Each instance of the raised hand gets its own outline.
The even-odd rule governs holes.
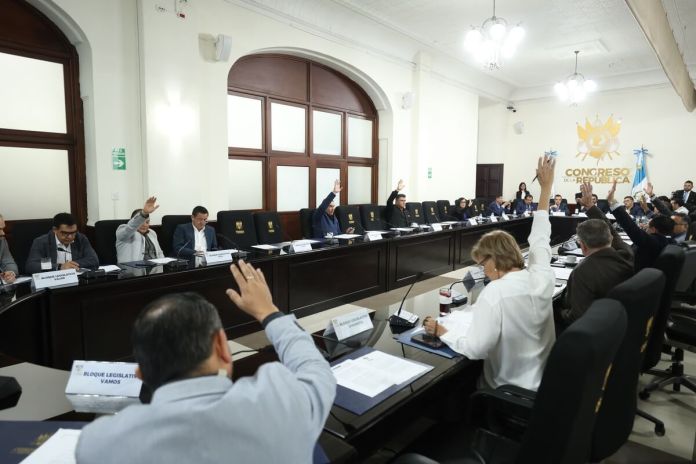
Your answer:
[[[593,204],[593,189],[591,183],[585,182],[580,185],[580,189],[582,194],[581,198],[578,199],[581,205],[585,206],[586,208],[590,208]]]
[[[153,196],[147,199],[143,207],[143,213],[144,213],[148,215],[155,211],[160,206],[156,204],[156,202],[157,198]]]
[[[546,187],[550,189],[552,187],[554,180],[555,158],[551,157],[543,156],[539,158],[536,173],[539,183],[542,188]]]
[[[607,194],[607,200],[610,205],[614,204],[616,200],[614,199],[617,184],[617,180],[615,179],[610,189]]]
[[[649,181],[644,189],[644,192],[650,197],[652,197],[654,191],[652,182],[651,184]]]
[[[405,188],[405,184],[403,180],[401,178],[398,182],[396,189],[397,191],[401,191],[402,190]]]
[[[342,189],[340,180],[336,179],[334,183],[333,193],[336,194],[340,193]]]
[[[262,272],[240,259],[237,265],[233,264],[229,267],[239,288],[239,292],[229,288],[226,293],[232,302],[246,313],[250,315],[261,322],[269,315],[279,311],[277,307],[273,304],[271,294]]]

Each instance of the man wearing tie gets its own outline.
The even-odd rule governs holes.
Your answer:
[[[683,190],[678,190],[674,192],[673,197],[681,199],[684,203],[684,206],[688,209],[690,213],[696,210],[696,194],[692,190],[693,186],[693,182],[690,180],[685,181],[683,186]]]
[[[53,217],[53,228],[45,235],[39,236],[33,241],[25,267],[28,274],[37,273],[43,270],[67,269],[94,268],[98,267],[99,263],[97,255],[86,236],[78,232],[76,223],[72,215],[68,213],[59,213]],[[42,259],[50,259],[50,269],[42,269]]]
[[[558,194],[554,196],[554,204],[550,208],[550,213],[563,213],[568,216],[568,208],[567,203],[563,203],[563,199],[562,195]]]
[[[206,227],[208,219],[208,210],[202,206],[197,206],[192,211],[191,220],[191,224],[180,224],[176,227],[173,238],[173,252],[175,255],[189,258],[195,254],[201,255],[206,251],[216,250],[218,246],[214,229]]]
[[[516,214],[521,215],[526,214],[528,215],[537,209],[535,207],[533,204],[533,197],[531,194],[527,194],[524,199],[524,202],[518,204],[515,210]]]

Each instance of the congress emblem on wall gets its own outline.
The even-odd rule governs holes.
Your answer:
[[[604,124],[597,115],[594,124],[590,123],[587,117],[584,126],[577,124],[577,132],[579,139],[577,147],[578,152],[576,157],[581,156],[583,161],[589,156],[597,160],[597,164],[607,156],[611,161],[612,155],[616,156],[621,154],[618,152],[619,142],[618,137],[621,127],[620,121],[615,121],[611,115]]]

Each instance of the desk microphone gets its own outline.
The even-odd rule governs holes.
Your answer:
[[[230,248],[238,250],[234,253],[232,253],[232,256],[236,256],[239,259],[243,259],[247,257],[247,252],[242,250],[236,243],[223,234],[217,233],[216,235],[218,239],[227,243],[232,246]]]
[[[319,339],[326,340],[347,346],[351,348],[357,348],[362,346],[361,342],[354,340],[340,341],[340,340],[325,336],[312,333],[310,333],[311,336]]]
[[[173,265],[172,264],[175,266],[185,264],[183,263],[188,264],[188,260],[186,260],[180,259],[180,254],[183,249],[189,244],[190,244],[192,240],[190,239],[189,239],[180,247],[177,253],[176,257],[176,261],[167,264]]]
[[[408,318],[401,317],[402,310],[405,300],[412,289],[415,285],[421,278],[424,274],[423,272],[419,272],[416,276],[415,280],[409,287],[400,304],[399,308],[389,319],[389,324],[392,326],[414,328],[419,318],[418,316],[414,314],[408,313]]]

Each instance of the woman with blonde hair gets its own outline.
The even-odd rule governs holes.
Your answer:
[[[532,228],[529,237],[529,262],[526,267],[521,251],[514,238],[507,232],[500,230],[490,232],[482,236],[472,251],[472,257],[491,281],[480,294],[476,302],[470,309],[454,312],[440,323],[431,318],[426,318],[424,324],[427,332],[437,336],[454,350],[471,359],[484,359],[483,377],[479,380],[480,387],[496,388],[501,385],[510,384],[533,390],[538,388],[546,361],[555,338],[552,304],[555,277],[550,265],[551,254],[550,241],[551,228],[548,215],[548,204],[542,201],[534,214]],[[541,189],[541,199],[550,197],[554,175],[555,159],[543,157],[538,160],[537,174]],[[473,317],[464,311],[473,311]]]

